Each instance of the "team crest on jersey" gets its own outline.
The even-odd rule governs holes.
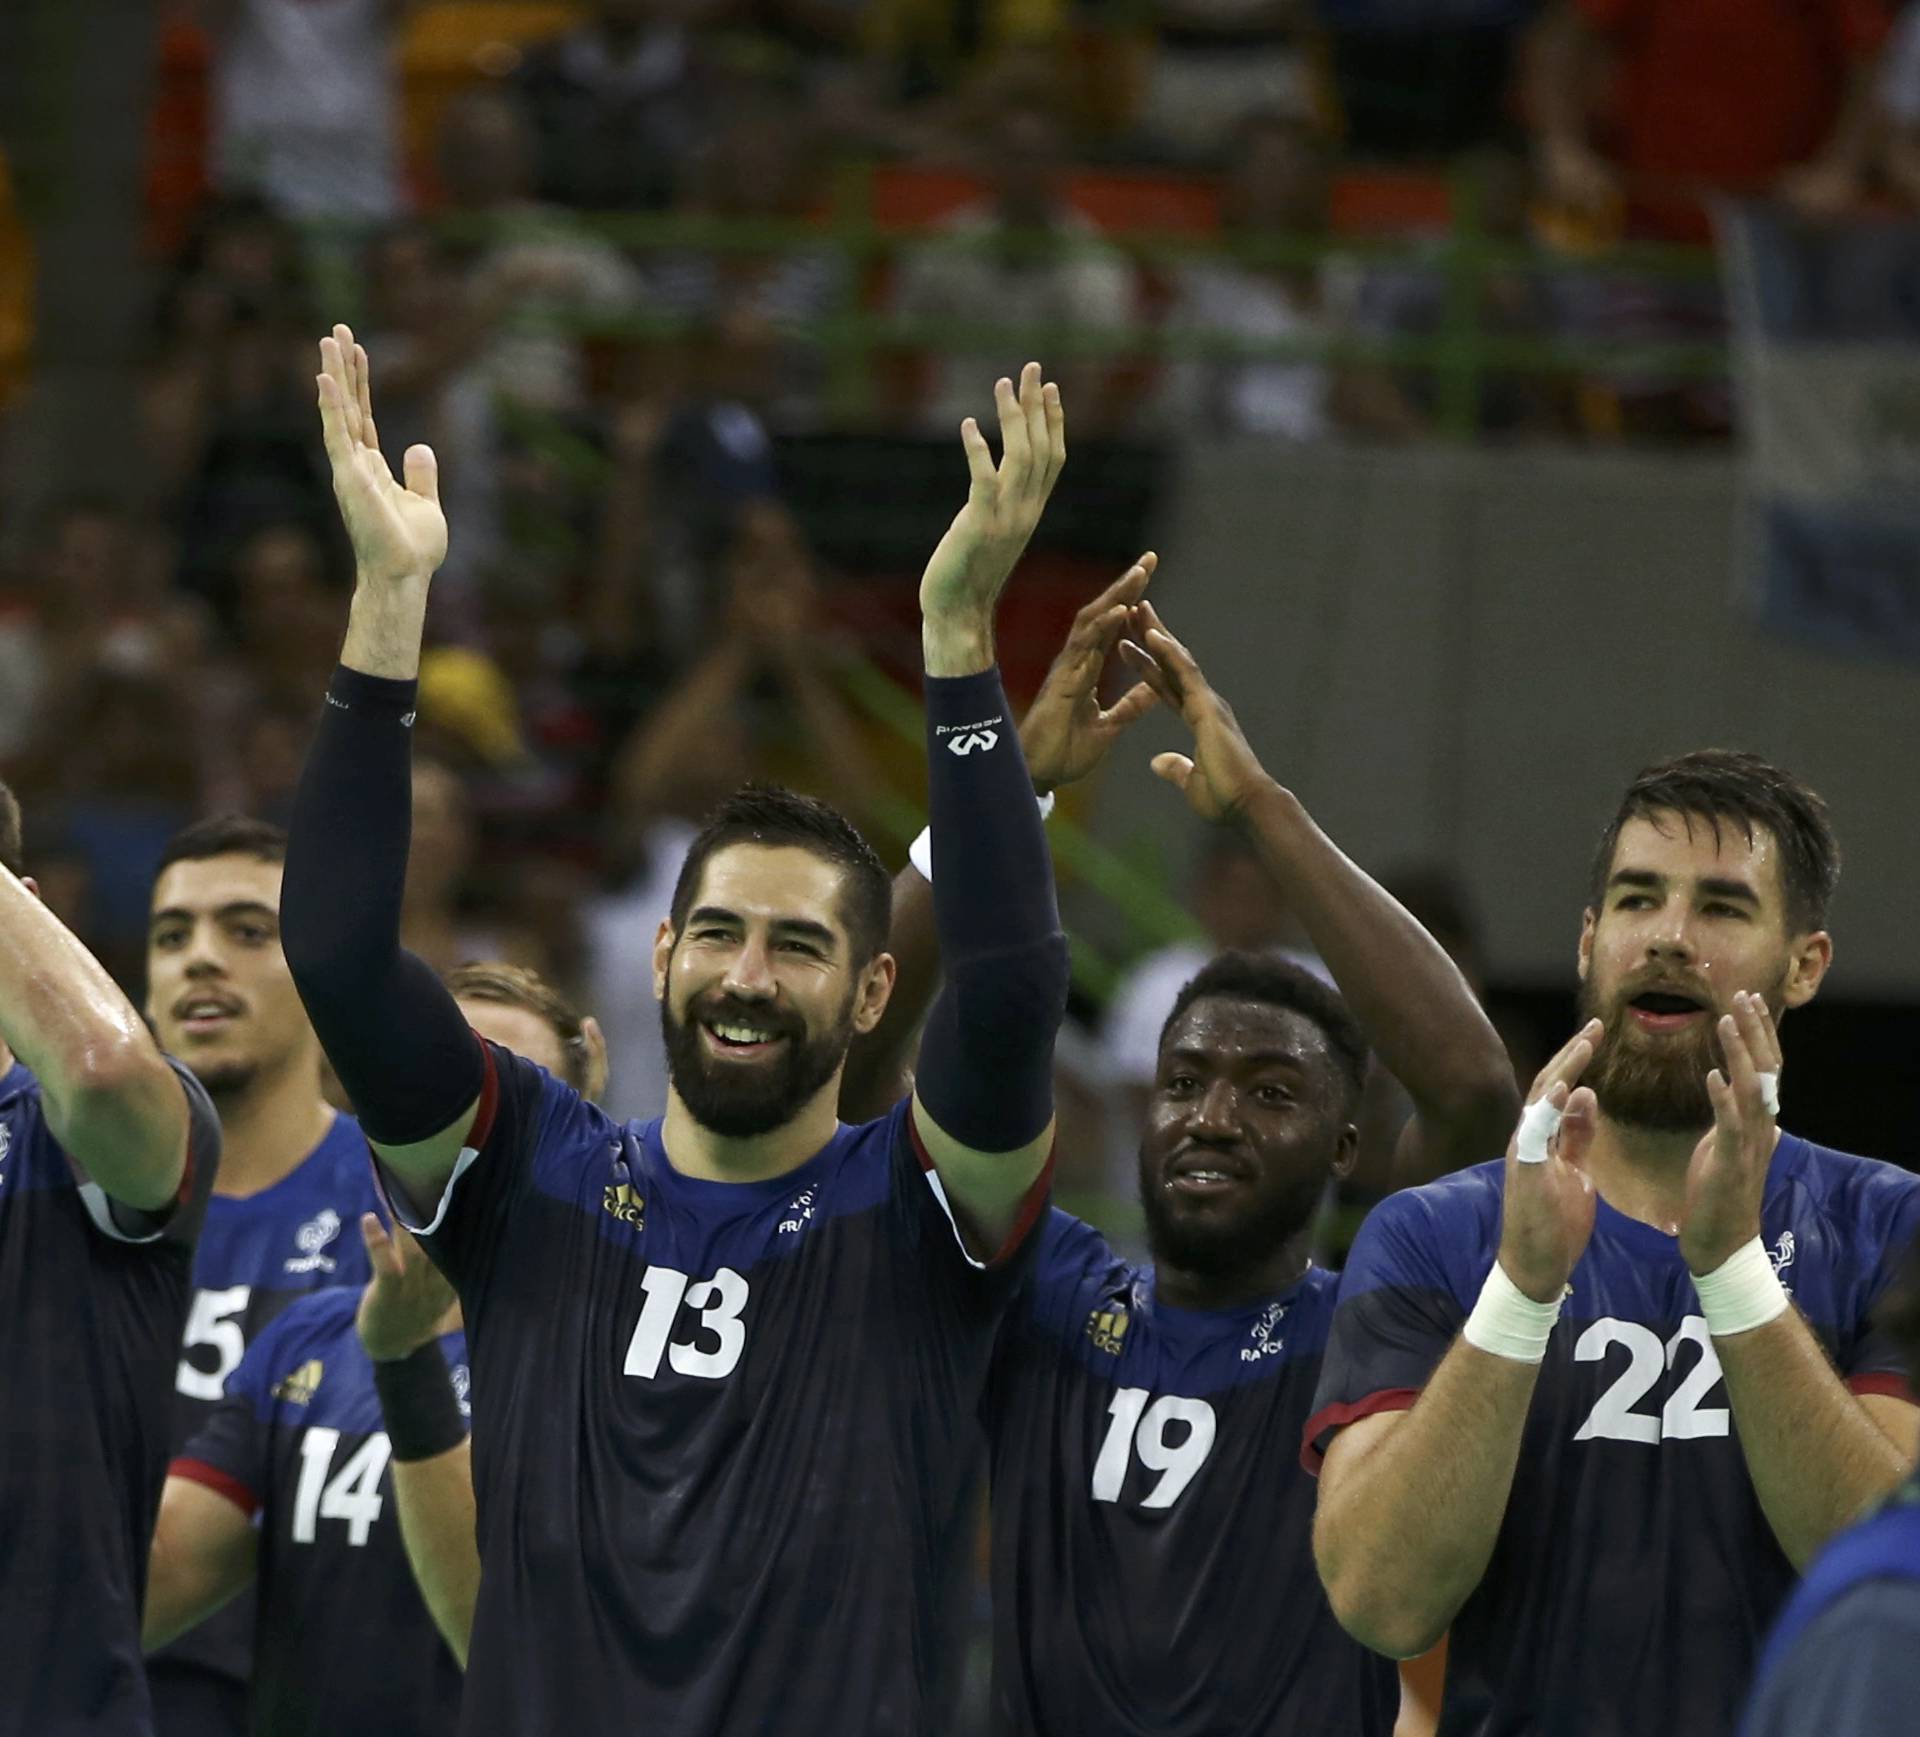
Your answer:
[[[630,1182],[606,1185],[603,1195],[603,1209],[619,1221],[637,1230],[644,1227],[644,1202],[642,1197]]]
[[[1086,1332],[1095,1349],[1103,1353],[1118,1356],[1122,1350],[1130,1321],[1130,1314],[1123,1308],[1095,1309],[1088,1319]]]
[[[1250,1342],[1240,1350],[1240,1360],[1247,1362],[1256,1362],[1263,1358],[1280,1354],[1284,1343],[1277,1330],[1288,1311],[1288,1304],[1275,1302],[1268,1305],[1250,1329]]]
[[[311,1401],[323,1377],[324,1365],[320,1359],[309,1359],[281,1380],[272,1390],[274,1398],[305,1406]]]
[[[777,1234],[790,1234],[799,1232],[814,1215],[814,1205],[817,1187],[809,1187],[798,1195],[789,1203],[786,1216],[777,1227]]]
[[[0,1163],[4,1163],[10,1149],[12,1137],[10,1127],[0,1122]]]
[[[299,1227],[294,1238],[300,1254],[285,1261],[285,1272],[298,1274],[318,1271],[330,1273],[336,1270],[337,1261],[324,1251],[340,1236],[342,1222],[339,1213],[328,1207]]]
[[[455,1366],[450,1373],[451,1384],[463,1417],[471,1419],[470,1393],[471,1381],[468,1364],[462,1363]]]
[[[1782,1278],[1784,1287],[1784,1271],[1795,1262],[1796,1248],[1794,1233],[1790,1230],[1781,1233],[1772,1249],[1767,1252],[1776,1277]]]

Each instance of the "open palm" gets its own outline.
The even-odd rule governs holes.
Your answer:
[[[1157,556],[1150,551],[1077,613],[1072,629],[1021,723],[1021,740],[1035,787],[1048,790],[1080,780],[1098,767],[1119,735],[1157,702],[1146,682],[1137,682],[1110,707],[1103,708],[1098,694],[1102,672],[1157,564]]]
[[[376,586],[426,582],[446,557],[449,530],[438,499],[437,465],[431,449],[421,444],[408,449],[403,460],[404,481],[395,478],[380,448],[372,410],[368,357],[347,326],[340,325],[320,343],[321,369],[317,382],[323,434],[335,492],[354,553],[358,582]]]

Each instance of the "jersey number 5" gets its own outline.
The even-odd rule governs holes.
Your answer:
[[[1095,1501],[1118,1502],[1133,1451],[1145,1468],[1162,1474],[1142,1501],[1143,1508],[1164,1509],[1172,1506],[1205,1463],[1216,1435],[1216,1418],[1208,1401],[1165,1395],[1148,1405],[1149,1393],[1141,1388],[1118,1388],[1108,1408],[1111,1421],[1093,1470],[1092,1495]],[[1178,1440],[1169,1442],[1170,1427],[1182,1426]]]
[[[733,1269],[722,1267],[709,1279],[690,1283],[688,1274],[662,1266],[649,1266],[642,1279],[645,1299],[626,1353],[624,1374],[650,1380],[658,1373],[663,1354],[675,1373],[718,1380],[730,1374],[739,1361],[746,1334],[741,1315],[749,1296],[749,1283]],[[683,1303],[699,1313],[699,1329],[694,1339],[668,1342]]]

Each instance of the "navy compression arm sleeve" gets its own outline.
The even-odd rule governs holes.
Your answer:
[[[416,683],[378,678],[337,668],[295,798],[282,891],[283,946],[299,993],[329,1059],[369,1136],[384,1145],[407,1145],[430,1138],[449,1128],[481,1092],[485,1057],[455,1002],[431,968],[399,945],[400,912],[410,838],[411,798],[410,759]]]
[[[1036,1140],[1052,1119],[1052,1058],[1068,988],[1068,949],[1059,921],[1051,858],[1026,765],[997,669],[976,675],[925,680],[931,823],[938,856],[932,892],[946,981],[929,1013],[917,1071],[916,1092],[936,1126],[975,1152],[1009,1152]]]

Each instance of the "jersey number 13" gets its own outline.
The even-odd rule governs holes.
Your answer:
[[[626,1353],[623,1370],[627,1376],[650,1380],[658,1374],[663,1357],[676,1374],[720,1380],[734,1371],[744,1346],[746,1328],[741,1316],[749,1297],[749,1282],[732,1268],[722,1267],[706,1280],[690,1281],[689,1275],[669,1267],[649,1266],[641,1280],[646,1296]],[[683,1306],[697,1312],[698,1324],[691,1339],[671,1338]]]

